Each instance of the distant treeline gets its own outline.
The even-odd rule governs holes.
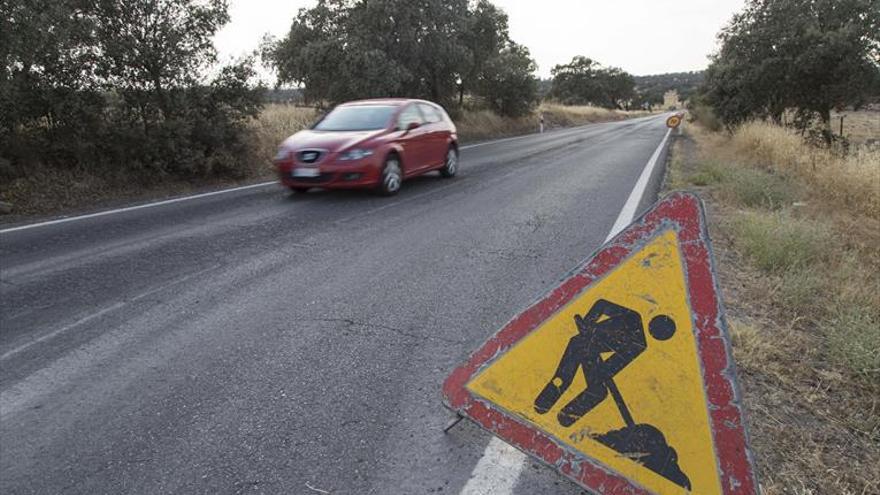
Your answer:
[[[695,71],[693,72],[678,72],[641,76],[635,76],[636,90],[639,105],[648,104],[654,106],[661,105],[664,100],[664,95],[671,90],[676,91],[680,100],[684,101],[690,99],[704,82],[704,71]]]

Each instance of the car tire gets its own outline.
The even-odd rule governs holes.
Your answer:
[[[444,165],[441,169],[439,169],[441,176],[445,178],[451,178],[455,176],[458,170],[458,151],[454,146],[450,146],[447,152]]]
[[[403,174],[399,157],[395,154],[391,154],[387,157],[383,167],[378,186],[378,193],[384,196],[391,196],[398,193],[402,184]]]
[[[304,194],[308,192],[311,188],[307,187],[291,186],[289,188],[293,193],[298,194]]]

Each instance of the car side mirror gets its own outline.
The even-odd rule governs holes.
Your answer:
[[[411,122],[407,125],[406,130],[406,132],[416,129],[420,127],[420,123],[416,122]]]

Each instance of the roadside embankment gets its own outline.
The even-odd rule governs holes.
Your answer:
[[[749,123],[732,134],[711,132],[689,123],[673,146],[666,188],[696,190],[707,203],[709,222],[738,365],[761,485],[766,495],[824,493],[855,494],[880,493],[880,270],[880,151],[863,147],[845,151],[814,148],[789,129],[764,123]]]

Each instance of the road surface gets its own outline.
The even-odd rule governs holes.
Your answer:
[[[274,184],[171,203],[0,233],[2,265],[0,345],[0,485],[5,493],[99,493],[476,494],[577,494],[580,490],[548,469],[522,457],[466,421],[444,435],[441,430],[450,418],[439,399],[444,377],[514,314],[547,290],[605,240],[650,159],[667,136],[663,115],[478,144],[462,149],[460,176],[450,181],[432,175],[407,182],[398,197],[382,198],[361,192],[315,192],[293,197]],[[663,170],[662,160],[635,203],[640,211],[654,201]]]

